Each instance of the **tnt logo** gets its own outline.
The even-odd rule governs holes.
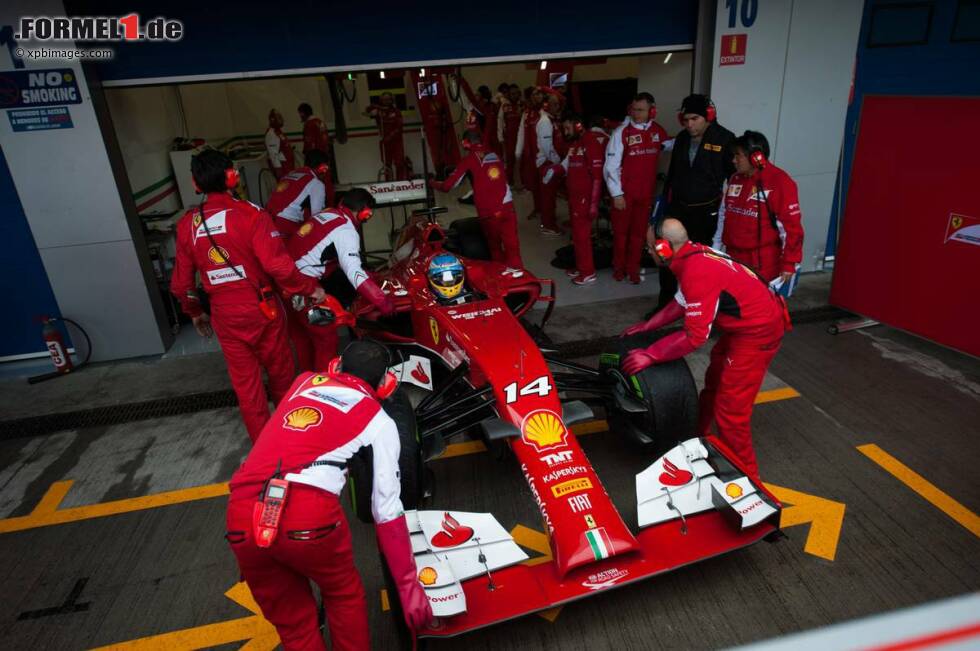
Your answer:
[[[573,452],[570,450],[560,452],[541,456],[541,460],[545,462],[549,467],[553,467],[569,463],[571,462]]]
[[[573,513],[580,513],[591,510],[592,506],[588,494],[582,494],[580,495],[576,495],[568,498],[568,504]]]

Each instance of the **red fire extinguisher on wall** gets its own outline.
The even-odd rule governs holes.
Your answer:
[[[61,317],[41,316],[40,320],[42,324],[42,337],[56,371],[28,378],[28,383],[33,384],[67,374],[87,363],[91,356],[91,342],[86,332],[73,320]],[[85,357],[76,367],[71,360],[61,330],[55,325],[59,321],[71,325],[80,332],[86,342]]]

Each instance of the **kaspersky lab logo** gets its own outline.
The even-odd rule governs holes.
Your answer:
[[[151,41],[179,41],[185,32],[182,21],[160,17],[156,17],[141,24],[138,14],[134,13],[120,17],[95,16],[91,17],[53,17],[41,16],[20,18],[19,31],[15,36],[16,40],[96,42]]]

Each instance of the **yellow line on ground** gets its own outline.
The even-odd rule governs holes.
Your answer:
[[[755,400],[755,404],[760,404],[794,398],[800,397],[800,394],[794,389],[790,387],[781,388],[758,392]]]
[[[0,520],[0,533],[5,533],[102,517],[222,496],[228,494],[228,483],[213,484],[118,500],[97,504],[58,509],[73,483],[72,479],[53,483],[33,511],[28,515]]]
[[[927,501],[950,517],[977,537],[980,537],[980,517],[954,499],[907,466],[875,444],[865,444],[857,447],[857,449]]]

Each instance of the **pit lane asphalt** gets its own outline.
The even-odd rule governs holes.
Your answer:
[[[788,335],[766,386],[791,385],[802,397],[757,405],[753,422],[758,456],[764,480],[848,505],[834,561],[804,553],[807,526],[789,527],[785,541],[757,546],[565,606],[553,623],[534,615],[458,638],[430,643],[432,649],[722,648],[980,589],[980,539],[858,452],[857,445],[876,443],[976,514],[980,507],[978,423],[980,419],[980,362],[885,328],[830,337],[824,324],[801,325]],[[0,604],[0,638],[6,648],[84,649],[249,617],[252,613],[222,595],[239,577],[224,540],[224,498],[212,498],[0,534],[0,577],[6,590]],[[29,514],[55,481],[74,480],[61,509],[226,481],[248,447],[233,407],[195,413],[0,443],[0,513],[5,518]],[[492,512],[507,529],[519,524],[540,530],[540,519],[516,463],[475,454],[433,462],[439,485],[431,508]],[[654,459],[611,432],[582,436],[581,443],[627,523],[635,522],[634,476]],[[394,648],[394,626],[380,604],[381,578],[370,527],[352,523],[358,566],[365,581],[375,648]],[[218,648],[240,648],[245,639]]]

